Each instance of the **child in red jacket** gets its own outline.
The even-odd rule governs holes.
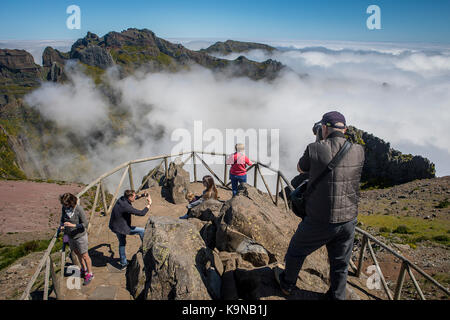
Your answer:
[[[236,152],[228,157],[226,163],[231,165],[230,172],[230,179],[232,184],[232,188],[233,196],[237,193],[238,184],[242,183],[247,182],[247,166],[252,166],[252,163],[244,153],[244,149],[245,149],[243,144],[236,144],[235,148]]]

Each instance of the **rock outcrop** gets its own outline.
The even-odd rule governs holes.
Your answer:
[[[427,159],[420,156],[415,156],[408,154],[402,154],[401,152],[390,147],[390,143],[383,140],[355,127],[350,126],[346,134],[352,142],[361,144],[365,150],[365,160],[361,180],[365,187],[387,187],[404,183],[419,179],[435,178],[435,165]]]
[[[6,68],[11,71],[18,72],[24,72],[37,71],[41,68],[33,62],[34,60],[31,54],[23,50],[0,49],[0,68]]]
[[[183,164],[179,163],[171,162],[168,169],[168,175],[165,180],[166,180],[166,186],[168,190],[170,201],[176,204],[187,203],[186,196],[187,192],[189,192],[189,188],[190,180],[189,172],[183,169]]]
[[[23,50],[0,49],[0,118],[9,124],[2,126],[11,139],[30,141],[31,149],[35,150],[36,157],[43,161],[42,167],[32,171],[41,173],[51,168],[45,161],[47,155],[61,152],[57,139],[51,139],[52,135],[67,134],[73,145],[73,151],[81,156],[86,152],[85,143],[94,146],[98,143],[107,144],[101,128],[90,136],[88,141],[81,141],[73,135],[62,130],[57,125],[41,118],[38,111],[27,106],[22,100],[23,96],[41,85],[43,81],[63,82],[68,80],[64,70],[66,62],[71,59],[84,66],[83,70],[98,85],[102,83],[102,76],[107,68],[114,65],[118,67],[120,76],[126,76],[139,69],[150,72],[185,70],[196,64],[230,77],[248,77],[255,80],[276,78],[285,67],[280,62],[269,59],[263,62],[256,62],[240,56],[234,60],[220,59],[209,55],[207,51],[218,50],[241,52],[253,49],[260,49],[272,52],[274,48],[261,44],[231,41],[216,44],[205,50],[192,51],[179,44],[175,44],[158,37],[151,30],[130,28],[121,32],[110,32],[101,37],[89,32],[85,37],[76,41],[69,52],[61,52],[50,47],[44,49],[42,67],[34,63],[32,55]],[[431,178],[435,176],[435,166],[429,160],[420,156],[404,155],[390,147],[388,143],[361,130],[350,127],[347,135],[354,141],[363,144],[366,150],[366,159],[362,176],[365,187],[384,187],[403,183],[417,179]],[[118,99],[109,87],[105,85],[101,89],[114,108]],[[128,130],[132,132],[131,126],[116,126],[112,136],[121,134]],[[14,161],[19,165],[21,170],[28,174],[29,170],[20,164],[24,163],[17,158],[25,159],[26,155],[19,155]],[[18,154],[22,152],[20,148],[15,148],[18,144],[9,143],[9,149]],[[39,174],[36,178],[45,178]],[[50,174],[47,178],[53,178]]]
[[[146,231],[143,242],[142,251],[135,255],[127,272],[128,282],[128,287],[135,298],[142,298],[154,300],[206,300],[211,299],[211,295],[208,291],[209,286],[212,295],[217,297],[217,287],[220,287],[219,277],[211,261],[213,261],[212,254],[206,247],[195,226],[187,221],[165,217],[150,217],[146,226]]]
[[[258,299],[283,297],[274,279],[273,270],[277,263],[282,263],[291,237],[300,220],[291,213],[285,212],[284,208],[275,206],[267,195],[245,183],[239,190],[237,196],[225,202],[209,200],[190,210],[189,219],[183,220],[173,218],[152,216],[147,223],[142,250],[136,253],[127,271],[128,287],[134,298],[145,299]],[[300,274],[299,289],[324,293],[328,288],[329,267],[325,248],[321,248],[307,258]]]
[[[266,51],[270,53],[277,50],[277,49],[271,46],[265,44],[249,42],[245,42],[230,40],[223,42],[217,42],[205,49],[201,49],[200,52],[204,52],[210,54],[216,54],[227,55],[233,53],[243,53],[247,52],[251,50],[262,50]]]
[[[38,65],[34,63],[34,60],[32,55],[24,50],[20,50],[0,49],[0,96],[3,96],[2,100],[5,102],[9,99],[10,100],[17,96],[21,96],[26,93],[39,86],[42,75],[42,68]],[[1,110],[2,105],[0,105]]]
[[[284,66],[280,62],[268,61],[262,63],[251,61],[218,59],[205,52],[189,50],[180,44],[175,44],[158,37],[151,31],[147,29],[137,29],[131,28],[121,32],[111,32],[102,37],[89,32],[86,37],[78,40],[74,44],[70,52],[70,57],[88,65],[104,69],[114,64],[120,66],[123,75],[127,75],[139,68],[147,71],[154,72],[165,70],[172,71],[184,70],[194,64],[216,71],[227,71],[232,76],[245,76],[256,80],[264,78],[273,79]],[[248,67],[241,70],[243,65]],[[240,74],[235,74],[238,70]]]

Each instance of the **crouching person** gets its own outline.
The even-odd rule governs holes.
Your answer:
[[[145,229],[141,227],[131,226],[131,215],[144,216],[148,212],[152,202],[149,194],[147,197],[147,205],[143,210],[139,210],[133,207],[132,204],[136,199],[136,194],[134,190],[126,190],[123,195],[116,203],[113,208],[109,224],[110,230],[116,233],[119,243],[119,252],[120,260],[119,264],[121,269],[125,269],[128,264],[126,257],[126,236],[138,234],[142,242]]]
[[[60,201],[62,205],[62,214],[61,218],[60,229],[64,231],[65,236],[67,236],[70,249],[76,254],[81,265],[81,277],[84,278],[84,285],[89,284],[94,277],[92,270],[92,263],[88,253],[88,236],[86,231],[88,224],[83,208],[79,205],[76,204],[78,200],[76,196],[70,193],[66,193],[60,196]]]

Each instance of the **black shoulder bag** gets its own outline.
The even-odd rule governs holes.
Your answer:
[[[330,162],[325,169],[315,180],[310,183],[308,189],[308,179],[304,181],[291,193],[290,197],[292,205],[292,209],[295,214],[299,217],[303,219],[306,215],[306,203],[307,199],[314,191],[318,183],[330,172],[335,168],[350,148],[352,143],[347,140],[338,152]]]

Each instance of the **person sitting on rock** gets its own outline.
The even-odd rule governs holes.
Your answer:
[[[139,210],[133,207],[132,204],[136,199],[136,194],[134,190],[125,190],[124,194],[116,203],[112,211],[110,220],[109,227],[117,236],[119,243],[119,252],[120,260],[119,264],[122,270],[128,265],[126,257],[126,236],[138,234],[142,242],[145,229],[141,227],[131,226],[131,215],[144,216],[148,212],[152,202],[150,195],[147,196],[147,205],[143,210]]]
[[[199,197],[187,194],[186,197],[191,200],[187,206],[188,210],[194,207],[199,205],[205,201],[212,198],[213,199],[217,200],[218,198],[218,193],[213,177],[209,175],[207,175],[203,177],[202,182],[204,186],[206,189],[203,191],[202,196]],[[189,211],[187,214],[179,218],[182,219],[187,219],[189,216]]]
[[[189,191],[188,191],[186,195],[186,201],[187,199],[189,203],[190,203],[194,202],[201,198],[201,196],[196,196],[193,192]]]
[[[89,284],[94,277],[92,270],[92,263],[88,253],[88,236],[86,231],[88,224],[83,208],[77,204],[78,200],[76,196],[70,193],[66,193],[60,196],[60,201],[62,205],[62,214],[60,224],[60,230],[63,230],[66,238],[68,238],[69,247],[77,256],[81,266],[81,277],[84,278],[84,285]]]
[[[226,164],[231,165],[230,172],[230,180],[231,180],[233,196],[237,194],[238,185],[247,182],[247,170],[246,166],[252,166],[253,164],[249,159],[244,153],[245,148],[244,145],[239,143],[235,147],[236,152],[227,157]]]

